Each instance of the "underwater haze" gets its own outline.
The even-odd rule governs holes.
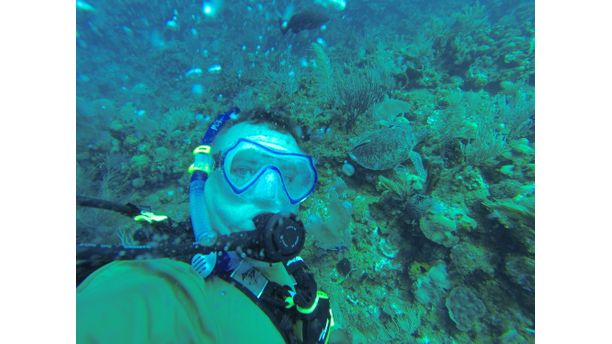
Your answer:
[[[189,167],[193,161],[192,152],[215,115],[237,105],[243,116],[256,116],[287,125],[305,151],[314,157],[319,178],[315,193],[300,205],[299,217],[305,224],[308,237],[302,256],[309,263],[320,288],[330,295],[335,324],[329,343],[533,343],[535,339],[535,272],[534,1],[510,0],[467,1],[435,0],[401,1],[330,0],[290,1],[203,1],[77,0],[77,195],[146,206],[180,221],[189,219]],[[141,224],[111,212],[87,208],[77,208],[77,241],[116,244],[135,243],[133,235]]]

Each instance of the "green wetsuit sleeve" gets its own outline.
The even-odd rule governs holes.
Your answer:
[[[218,278],[204,280],[192,270],[188,264],[167,259],[154,259],[156,260],[119,261],[111,263],[97,270],[77,287],[77,343],[283,343],[283,339],[267,316],[247,297],[232,285]]]

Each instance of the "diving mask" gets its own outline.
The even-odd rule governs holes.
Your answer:
[[[317,173],[311,156],[303,154],[286,152],[271,148],[263,144],[241,137],[236,143],[223,154],[221,162],[222,169],[225,179],[235,193],[239,195],[251,188],[267,171],[273,171],[279,176],[283,190],[292,204],[298,204],[307,198],[314,190],[317,180]]]

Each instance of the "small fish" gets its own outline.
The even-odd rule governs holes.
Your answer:
[[[76,7],[78,11],[89,12],[95,12],[96,10],[94,7],[84,1],[76,1]]]
[[[283,34],[290,30],[294,33],[298,33],[305,30],[311,30],[319,28],[324,24],[328,22],[330,18],[324,13],[318,10],[312,9],[302,11],[294,14],[287,20],[280,19],[280,27]]]
[[[212,64],[214,65],[209,66],[207,70],[210,74],[219,73],[222,69],[221,65],[217,64]]]
[[[199,77],[203,74],[203,70],[200,68],[193,68],[189,70],[185,73],[186,78],[187,77]]]
[[[345,9],[347,4],[346,0],[315,0],[315,3],[327,8],[328,7],[341,11]]]

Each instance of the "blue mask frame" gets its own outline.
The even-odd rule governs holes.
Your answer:
[[[238,196],[253,186],[261,177],[266,171],[271,170],[276,172],[280,178],[283,191],[293,206],[294,205],[300,203],[312,194],[318,181],[318,175],[312,157],[308,155],[296,153],[280,152],[272,149],[257,142],[244,138],[240,138],[233,146],[223,153],[221,161],[221,168],[226,181]],[[303,195],[295,198],[290,195],[282,171],[277,166],[271,165],[263,166],[250,181],[241,188],[237,187],[231,180],[227,174],[224,164],[225,164],[227,155],[239,145],[244,142],[254,145],[263,150],[276,156],[299,157],[307,159],[309,163],[309,167],[314,178],[310,189]]]

